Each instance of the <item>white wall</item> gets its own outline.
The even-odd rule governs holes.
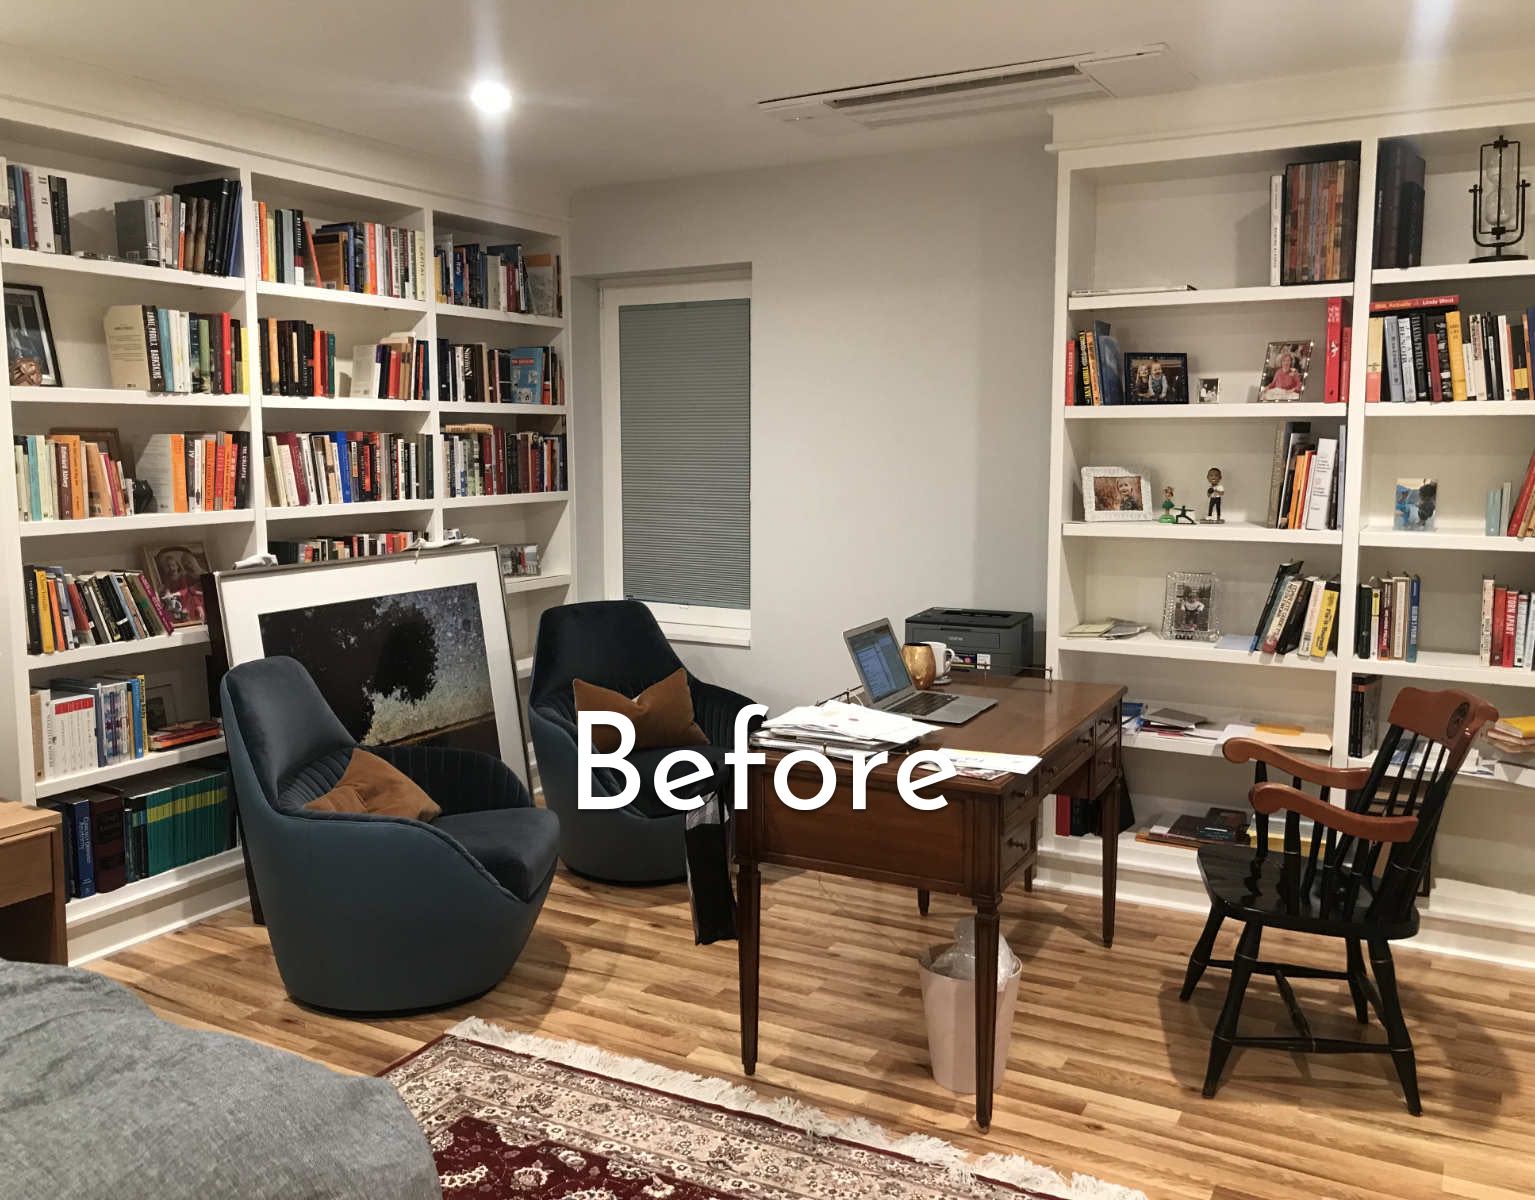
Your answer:
[[[944,150],[729,174],[584,192],[573,199],[572,274],[589,278],[746,263],[751,267],[753,303],[753,638],[751,648],[678,647],[696,672],[775,706],[819,697],[853,682],[840,631],[883,614],[896,622],[933,603],[1043,611],[1055,161],[1036,143],[1012,141]],[[601,594],[600,380],[590,337],[577,342],[581,570],[586,599]],[[595,326],[595,289],[576,289],[578,330]]]

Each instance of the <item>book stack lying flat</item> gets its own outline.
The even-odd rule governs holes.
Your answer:
[[[1366,400],[1372,402],[1526,401],[1531,399],[1532,326],[1535,322],[1535,307],[1504,314],[1460,311],[1460,296],[1451,294],[1371,302],[1367,341]]]
[[[1315,437],[1308,421],[1285,422],[1276,432],[1265,523],[1272,528],[1322,530],[1339,529],[1341,498],[1344,494],[1347,453],[1346,428],[1338,427],[1337,436]]]
[[[1530,761],[1535,754],[1535,716],[1504,717],[1484,732],[1485,742],[1501,757],[1505,756],[1514,761]]]
[[[1482,584],[1482,601],[1479,637],[1479,657],[1482,665],[1526,670],[1535,669],[1535,620],[1531,620],[1535,597],[1530,591],[1498,583],[1493,577],[1484,577]]]
[[[1069,638],[1100,638],[1110,640],[1116,640],[1134,637],[1148,628],[1143,624],[1121,619],[1110,619],[1102,621],[1092,621],[1079,623],[1062,636]]]
[[[426,499],[432,495],[432,459],[430,435],[403,435],[375,432],[340,431],[308,433],[280,432],[266,436],[265,464],[268,502],[276,507],[300,507],[327,504]]]
[[[222,276],[240,274],[241,237],[241,186],[238,180],[215,179],[176,186],[168,193],[116,202],[114,211],[118,252],[125,261]]]
[[[299,210],[270,207],[263,201],[256,206],[259,235],[260,278],[264,281],[416,300],[426,299],[425,237],[420,231],[384,225],[377,222],[351,221],[317,225]]]
[[[563,491],[567,486],[565,434],[507,430],[488,424],[451,424],[442,426],[449,497],[485,496]]]
[[[177,626],[140,570],[101,571],[71,574],[56,566],[23,565],[29,654],[46,654],[68,651],[83,646],[100,645],[169,635]]]
[[[1249,845],[1251,841],[1250,825],[1251,813],[1211,806],[1204,815],[1186,814],[1178,816],[1163,816],[1154,821],[1151,826],[1137,834],[1137,840],[1149,843],[1196,848],[1203,845]]]
[[[1278,569],[1249,646],[1249,652],[1282,655],[1295,651],[1300,658],[1320,661],[1337,650],[1337,612],[1340,583],[1338,579],[1301,575],[1302,564],[1299,560],[1282,563]]]
[[[8,219],[0,221],[0,236],[4,246],[43,252],[71,254],[68,189],[66,177],[46,173],[35,167],[18,164],[7,164],[0,158],[0,167],[5,177]]]
[[[62,431],[46,435],[13,435],[13,454],[18,515],[22,521],[66,520],[131,514],[134,510],[132,480],[128,478],[123,461],[111,453],[112,443]]]
[[[247,350],[241,322],[226,312],[196,313],[146,305],[113,305],[105,311],[103,322],[112,387],[162,393],[234,394],[247,390],[246,366]]]
[[[1416,661],[1418,656],[1421,594],[1421,581],[1418,575],[1372,577],[1359,585],[1356,606],[1355,657],[1362,659],[1375,658],[1385,660]]]
[[[444,338],[438,338],[438,363],[443,364],[438,383],[439,401],[547,405],[563,404],[564,400],[561,365],[558,353],[550,347],[531,347],[500,349],[480,343],[455,344]]]
[[[272,540],[268,542],[268,550],[282,564],[323,562],[383,556],[405,552],[413,548],[420,535],[412,531],[387,531],[385,532],[321,537],[293,540]]]

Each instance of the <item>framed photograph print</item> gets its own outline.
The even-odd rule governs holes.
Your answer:
[[[1140,405],[1157,404],[1189,404],[1189,383],[1187,355],[1182,353],[1127,353],[1124,360],[1124,378],[1127,403]]]
[[[188,542],[159,546],[145,546],[142,551],[146,577],[176,628],[203,625],[206,619],[202,579],[209,569],[206,552],[201,543]]]
[[[502,758],[524,781],[528,780],[527,740],[496,545],[415,554],[219,572],[216,577],[220,617],[231,666],[267,656],[290,655],[305,666],[339,719],[360,743],[441,745],[479,750]]]
[[[1081,472],[1084,518],[1088,521],[1123,521],[1150,520],[1153,516],[1150,481],[1143,473],[1120,467],[1084,467]]]
[[[1212,573],[1175,571],[1167,574],[1162,637],[1172,640],[1216,641],[1220,635],[1216,609],[1218,584],[1217,577]]]
[[[1267,346],[1259,390],[1259,402],[1279,402],[1299,400],[1304,388],[1314,348],[1313,340],[1298,341],[1270,341]]]
[[[43,289],[39,285],[9,284],[4,285],[4,300],[9,376],[11,386],[63,386]]]

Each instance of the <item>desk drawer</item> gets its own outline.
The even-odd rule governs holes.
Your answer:
[[[1110,712],[1098,718],[1094,725],[1094,741],[1096,746],[1102,746],[1112,741],[1118,741],[1118,731],[1121,721],[1119,709],[1117,704]]]
[[[1069,742],[1043,763],[1040,769],[1040,784],[1035,794],[1044,795],[1061,790],[1062,785],[1080,770],[1090,759],[1094,750],[1095,732],[1093,724],[1089,723],[1077,730]]]
[[[1005,881],[1021,867],[1028,865],[1037,857],[1038,820],[1042,803],[1038,797],[1032,797],[1020,807],[1004,811],[1004,826],[1002,834],[1001,858],[1002,876]]]
[[[1117,737],[1096,748],[1093,755],[1090,781],[1091,795],[1095,798],[1117,779],[1121,770],[1121,743]]]
[[[46,831],[0,841],[0,907],[52,892],[52,838]]]

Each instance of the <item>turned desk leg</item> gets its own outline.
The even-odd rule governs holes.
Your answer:
[[[754,1074],[757,1059],[760,938],[760,906],[761,884],[760,869],[755,862],[741,862],[738,874],[738,940],[741,1041],[741,1059],[745,1075]]]
[[[994,1069],[997,1030],[999,921],[998,900],[994,897],[976,901],[975,1043],[976,1118],[981,1132],[989,1131],[993,1109]]]
[[[919,914],[923,916],[928,915],[930,904],[930,890],[920,887],[917,891],[917,901]]]
[[[1127,789],[1122,772],[1118,779],[1105,790],[1101,798],[1100,831],[1102,842],[1102,939],[1105,947],[1111,947],[1114,939],[1117,883],[1117,862],[1119,830],[1121,815],[1121,798]]]

